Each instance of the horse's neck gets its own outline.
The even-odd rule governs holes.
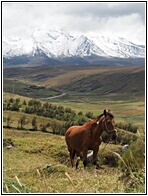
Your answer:
[[[99,138],[102,134],[104,130],[103,127],[103,118],[104,120],[103,116],[101,119],[98,120],[100,121],[96,122],[96,127],[94,128],[94,132],[95,138]]]

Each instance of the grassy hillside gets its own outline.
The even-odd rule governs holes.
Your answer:
[[[70,163],[68,159],[68,155],[66,147],[64,138],[63,136],[53,135],[48,133],[24,131],[20,131],[13,129],[4,129],[3,133],[5,141],[13,143],[13,147],[11,149],[7,149],[7,146],[4,146],[3,165],[3,182],[4,192],[15,193],[128,193],[139,192],[143,193],[145,191],[143,181],[138,182],[138,178],[145,180],[140,168],[137,174],[131,178],[126,179],[126,183],[124,183],[123,173],[117,165],[118,158],[112,152],[121,153],[121,146],[119,145],[108,144],[104,151],[105,144],[102,142],[100,149],[100,154],[99,163],[101,167],[96,171],[97,176],[95,178],[93,167],[89,165],[84,172],[82,161],[80,163],[79,169],[76,171],[71,169]]]
[[[125,123],[132,123],[133,125],[138,126],[138,130],[143,130],[145,126],[145,103],[142,101],[126,100],[120,101],[122,100],[115,101],[107,100],[101,100],[99,99],[93,100],[89,98],[82,99],[72,98],[66,97],[68,98],[62,98],[50,100],[48,102],[56,105],[70,108],[76,112],[78,114],[81,110],[84,115],[88,112],[92,112],[93,116],[97,116],[101,114],[102,113],[104,109],[111,109],[115,115],[115,119],[118,124],[120,122]],[[7,103],[10,98],[14,98],[15,99],[19,98],[23,101],[26,100],[27,102],[32,99],[15,94],[8,93],[4,93],[4,100],[7,100]]]
[[[114,168],[110,168],[110,170],[106,167],[97,171],[98,176],[99,180],[93,176],[93,168],[88,168],[85,173],[81,165],[80,168],[77,172],[72,170],[69,163],[68,158],[64,137],[61,137],[54,135],[39,133],[27,132],[4,129],[4,138],[13,138],[14,146],[12,149],[8,150],[4,147],[4,181],[9,191],[16,192],[26,192],[25,189],[29,192],[40,193],[72,193],[76,192],[80,193],[105,192],[123,192],[123,183],[118,180],[118,179],[121,174],[121,172]],[[22,186],[18,185],[16,177],[17,176]],[[18,191],[11,185],[13,184],[18,190]],[[106,187],[104,183],[105,182],[109,185]],[[49,165],[49,168],[46,167]]]
[[[105,67],[97,66],[89,67],[85,66],[79,67],[65,66],[61,67],[55,66],[40,67],[4,68],[3,91],[3,157],[3,191],[6,193],[145,193],[145,173],[144,169],[145,161],[145,104],[144,100],[145,88],[145,72],[144,67]],[[72,121],[75,123],[81,123],[85,120],[96,117],[102,113],[104,109],[110,109],[115,116],[115,120],[118,131],[118,137],[116,142],[111,142],[105,147],[104,139],[100,147],[99,162],[100,167],[96,171],[97,177],[95,177],[93,168],[90,164],[84,172],[82,161],[80,163],[80,168],[76,171],[71,169],[64,137],[63,134]],[[68,96],[44,101],[38,99],[50,97],[66,92]],[[121,150],[123,144],[130,144],[128,149],[124,154]],[[26,123],[21,129],[20,120],[25,115]],[[33,128],[32,121],[35,117],[37,126],[34,130]],[[132,128],[136,128],[136,132],[131,132]],[[48,123],[47,130],[43,129]],[[31,101],[35,103],[31,106]],[[103,138],[107,137],[103,134]],[[87,116],[88,114],[92,117]]]
[[[114,73],[109,73],[111,72],[104,74],[96,74],[80,79],[76,79],[78,80],[74,82],[72,81],[59,87],[61,88],[59,89],[66,90],[75,92],[84,93],[82,94],[87,93],[87,95],[96,94],[99,96],[108,95],[117,95],[119,94],[123,96],[128,96],[132,95],[136,96],[140,96],[144,95],[145,88],[144,85],[144,71],[139,71],[138,73],[133,72],[129,73],[118,73],[120,72]]]
[[[21,107],[19,111],[4,110],[4,116],[3,143],[4,147],[3,152],[3,183],[4,192],[19,193],[24,193],[28,192],[35,193],[124,193],[143,192],[145,191],[144,182],[144,173],[143,169],[144,161],[144,157],[141,155],[139,161],[139,154],[143,153],[144,144],[143,140],[144,134],[144,118],[144,102],[139,102],[121,101],[108,103],[104,101],[98,103],[80,102],[72,102],[67,100],[54,102],[54,105],[60,105],[74,109],[77,114],[81,110],[84,116],[87,112],[92,111],[96,115],[102,113],[102,108],[110,106],[111,109],[114,113],[116,122],[127,122],[127,118],[131,124],[132,123],[137,124],[139,131],[136,133],[132,133],[118,129],[118,141],[116,144],[112,143],[108,144],[104,151],[105,143],[102,143],[100,147],[99,163],[101,167],[96,171],[97,177],[95,177],[93,167],[89,166],[84,173],[82,161],[80,163],[80,168],[76,171],[71,169],[65,142],[64,136],[52,134],[51,126],[46,132],[41,131],[40,124],[44,124],[51,123],[57,119],[42,116],[33,114],[25,114],[30,123],[25,125],[23,129],[18,128],[18,121],[23,114],[22,109],[28,105],[23,105],[24,100],[28,103],[31,99],[13,94],[4,93],[4,103],[8,103],[8,101],[12,95],[14,100],[20,98]],[[122,164],[118,162],[122,156],[121,149],[123,143],[128,143],[132,146],[135,143],[134,150],[130,151],[130,159],[128,165],[132,159],[132,164],[134,168],[130,175],[127,173],[125,177],[122,171]],[[32,126],[31,121],[36,115],[38,128],[37,130],[31,131]],[[7,128],[7,120],[10,115],[12,122],[10,128]],[[135,139],[140,138],[140,141],[137,145]],[[13,145],[11,149],[7,148],[10,144]],[[134,172],[138,166],[138,171]],[[97,109],[96,104],[100,105]],[[135,159],[138,158],[138,163]],[[138,118],[140,121],[136,122]],[[127,171],[124,168],[123,171]],[[119,154],[114,154],[114,152]]]
[[[128,98],[136,99],[137,97],[144,98],[145,84],[145,72],[144,67],[131,67],[109,66],[111,67],[105,66],[93,66],[89,67],[85,66],[44,66],[40,67],[34,67],[26,68],[28,67],[14,68],[4,68],[4,91],[12,92],[12,79],[17,90],[18,83],[24,90],[24,85],[29,85],[31,84],[38,85],[50,88],[50,91],[45,90],[42,92],[35,92],[34,95],[36,94],[38,98],[43,96],[46,97],[53,95],[62,91],[74,96],[88,97],[95,97],[121,99],[130,99]],[[22,92],[25,96],[34,96],[30,93]],[[19,89],[19,90],[21,94],[21,89]]]

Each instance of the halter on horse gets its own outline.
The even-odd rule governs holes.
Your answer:
[[[66,132],[65,138],[69,153],[71,164],[72,167],[74,167],[74,160],[75,154],[78,158],[80,156],[80,152],[83,152],[83,162],[84,168],[86,167],[87,163],[87,151],[89,150],[93,150],[93,164],[96,165],[97,157],[99,149],[99,147],[102,141],[102,135],[103,131],[106,131],[111,138],[112,136],[112,139],[115,139],[117,135],[117,131],[115,128],[114,116],[113,115],[109,109],[108,112],[105,109],[103,113],[96,119],[85,123],[84,125],[80,126],[71,126]],[[76,165],[76,169],[78,166],[79,165]]]

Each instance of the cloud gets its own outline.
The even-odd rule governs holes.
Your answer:
[[[2,12],[3,26],[3,36],[29,36],[31,32],[34,27],[39,27],[43,25],[48,27],[51,25],[55,25],[59,26],[64,27],[69,31],[75,31],[81,33],[91,33],[89,32],[97,33],[112,34],[125,37],[126,39],[130,39],[139,43],[145,43],[145,3],[125,3],[121,2],[111,3],[89,2],[3,2]]]

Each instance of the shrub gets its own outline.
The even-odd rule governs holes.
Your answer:
[[[87,112],[85,116],[88,118],[92,118],[93,117],[93,113],[91,112]]]
[[[79,120],[77,122],[78,125],[83,125],[86,121],[87,120],[83,117],[81,118],[79,118]]]
[[[23,102],[23,105],[27,105],[27,103],[25,99]]]
[[[26,117],[26,115],[21,115],[19,120],[18,121],[18,127],[16,128],[20,129],[24,129],[24,126],[29,123],[29,121]]]
[[[13,120],[12,121],[12,116],[11,115],[7,115],[9,116],[5,119],[6,121],[6,127],[8,128],[12,127],[10,125],[12,124]]]
[[[52,133],[55,134],[59,134],[61,128],[61,124],[57,123],[59,122],[54,121],[51,123]]]
[[[3,103],[3,110],[6,110],[7,108],[7,104],[5,103]]]
[[[16,98],[16,101],[15,99],[16,104],[19,104],[20,102],[20,98]]]
[[[132,143],[129,147],[123,154],[120,158],[118,162],[119,165],[121,169],[124,173],[123,177],[123,181],[126,177],[126,182],[125,187],[126,187],[125,191],[128,192],[140,192],[138,191],[144,192],[145,184],[145,174],[144,170],[145,164],[145,145],[144,141],[140,138],[133,142]]]
[[[17,103],[19,102],[17,102],[13,104],[10,109],[12,110],[10,111],[19,111],[19,108],[22,106]]]
[[[65,133],[69,127],[73,125],[74,123],[72,121],[66,122],[62,124],[58,123],[57,121],[53,121],[51,125],[53,135],[54,134],[65,135]]]
[[[28,102],[28,106],[35,106],[33,107],[37,106],[41,106],[41,102],[37,100],[31,100]]]
[[[132,142],[137,140],[137,136],[133,133],[130,133],[130,132],[119,129],[118,130],[117,135],[118,133],[116,140],[117,143],[121,143],[122,145],[127,144],[131,144]]]
[[[128,174],[132,172],[136,172],[141,168],[144,166],[145,160],[145,145],[143,140],[142,142],[142,140],[138,138],[137,141],[132,142],[132,143],[127,150],[123,153],[122,158],[124,160],[120,160],[119,163],[120,167],[122,170],[123,171],[127,173],[125,174]]]
[[[137,131],[138,127],[131,124],[132,123],[124,124],[121,122],[119,123],[118,123],[115,125],[119,128],[129,131],[133,133],[137,133]]]
[[[48,132],[47,129],[50,125],[49,123],[45,124],[42,124],[41,122],[40,127],[42,132]]]
[[[14,99],[12,98],[10,98],[9,102],[12,103],[14,103]]]
[[[83,115],[83,112],[81,111],[77,113],[79,114],[77,115]]]
[[[37,118],[38,117],[33,117],[32,122],[32,127],[34,128],[32,129],[36,131],[37,129],[37,120],[36,122]]]

